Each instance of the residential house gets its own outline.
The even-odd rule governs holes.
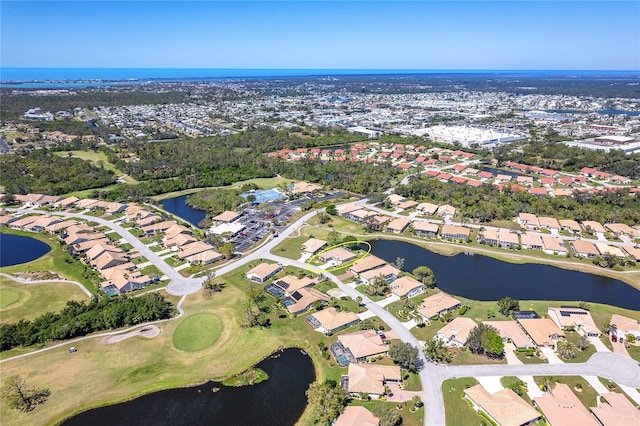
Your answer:
[[[591,258],[596,257],[600,254],[597,248],[593,243],[583,240],[576,240],[570,242],[573,250],[576,256],[580,257]]]
[[[555,348],[556,343],[559,338],[564,338],[565,336],[564,332],[556,325],[554,321],[548,318],[529,318],[525,319],[519,319],[517,320],[523,330],[538,347],[551,347]]]
[[[104,251],[96,258],[91,260],[90,263],[98,269],[99,271],[117,266],[128,262],[128,258],[122,252]]]
[[[375,279],[380,277],[384,278],[385,281],[390,282],[396,279],[400,276],[401,272],[400,270],[393,266],[388,264],[383,265],[383,266],[363,272],[359,274],[359,278],[366,284],[371,282]]]
[[[499,243],[500,247],[505,248],[514,248],[516,249],[520,247],[519,238],[517,233],[512,232],[504,230],[501,230],[499,234]]]
[[[468,242],[470,234],[470,229],[468,228],[456,225],[445,224],[442,228],[441,234],[443,239],[454,241],[458,241]]]
[[[306,322],[314,329],[328,335],[332,334],[337,331],[357,323],[360,322],[360,318],[354,313],[346,311],[338,311],[334,308],[330,307],[314,313],[307,317]]]
[[[175,248],[177,249],[182,247],[193,243],[198,241],[192,235],[186,234],[178,234],[171,238],[165,238],[163,243],[166,248]]]
[[[464,317],[457,317],[436,332],[436,338],[442,341],[447,346],[463,347],[467,342],[470,332],[476,327],[476,323],[471,319]]]
[[[379,334],[374,330],[370,329],[368,330],[363,330],[338,336],[338,340],[342,345],[344,347],[349,350],[357,362],[365,362],[375,356],[386,354],[390,347],[384,342],[380,334]]]
[[[434,223],[430,223],[422,221],[413,221],[413,230],[415,235],[420,237],[427,238],[431,238],[437,235],[439,229],[439,225]]]
[[[374,416],[367,408],[360,406],[347,406],[333,424],[333,426],[379,426],[380,422],[380,419]]]
[[[482,411],[496,424],[500,426],[515,426],[534,425],[540,417],[540,413],[537,411],[511,389],[503,389],[497,392],[491,394],[481,385],[479,384],[464,390],[465,398],[471,401],[473,408],[477,411]]]
[[[640,248],[633,247],[629,246],[624,246],[623,248],[627,253],[629,257],[635,258],[636,262],[640,262]]]
[[[318,278],[311,278],[307,277],[299,278],[293,275],[287,275],[287,276],[277,279],[270,285],[278,288],[283,295],[288,296],[302,288],[314,286],[318,283]]]
[[[585,229],[590,230],[595,233],[606,233],[606,231],[603,225],[596,221],[583,221],[582,224],[585,228]]]
[[[503,339],[504,344],[511,343],[517,348],[529,348],[534,347],[532,340],[527,335],[520,326],[517,321],[507,320],[505,321],[483,321],[484,324],[489,325],[495,328]]]
[[[250,270],[245,274],[246,278],[254,282],[261,283],[265,282],[276,274],[283,268],[278,264],[271,264],[263,262]]]
[[[602,426],[621,426],[636,425],[640,424],[640,411],[627,398],[625,394],[613,392],[603,395],[605,401],[601,401],[598,397],[598,407],[592,407],[591,411]]]
[[[640,341],[640,321],[627,317],[617,314],[613,314],[610,321],[610,324],[613,328],[611,332],[613,334],[619,339],[626,339],[626,335],[632,335],[635,337],[636,341]]]
[[[438,207],[437,214],[439,216],[455,216],[456,212],[456,208],[450,205],[443,205]]]
[[[425,286],[419,281],[409,276],[403,276],[391,282],[390,287],[393,294],[401,298],[405,297],[410,298],[417,296],[425,291]]]
[[[619,247],[609,245],[605,243],[600,242],[596,242],[595,245],[601,255],[605,256],[606,255],[610,256],[623,258],[627,256],[625,252]]]
[[[523,249],[543,250],[543,243],[542,239],[539,235],[526,232],[528,233],[521,234],[521,245]]]
[[[181,247],[177,257],[181,259],[185,259],[191,256],[204,252],[211,250],[215,251],[212,245],[202,241],[196,241]]]
[[[517,222],[525,227],[536,230],[539,226],[539,222],[537,216],[533,214],[521,212],[518,216]]]
[[[349,250],[342,247],[337,247],[320,253],[318,256],[322,261],[327,262],[331,262],[336,265],[341,265],[352,261],[357,259],[357,255]]]
[[[576,221],[568,219],[563,219],[559,221],[561,228],[562,229],[567,230],[575,234],[579,234],[581,232],[581,228],[580,225]]]
[[[289,297],[294,303],[290,304],[286,306],[287,311],[292,314],[297,315],[307,311],[309,309],[316,303],[324,304],[330,300],[330,297],[314,288],[303,287],[291,293]]]
[[[543,248],[544,252],[548,254],[567,254],[568,250],[565,243],[565,240],[557,237],[543,236],[542,238]]]
[[[315,238],[311,238],[305,242],[302,246],[302,250],[307,253],[314,255],[319,251],[327,246],[327,242],[323,240]]]
[[[77,225],[80,223],[75,220],[71,219],[62,222],[58,222],[54,224],[52,224],[46,227],[46,230],[51,233],[57,233],[63,231],[71,226]]]
[[[498,230],[493,228],[488,228],[490,229],[484,229],[486,230],[480,232],[479,237],[479,242],[489,245],[493,246],[497,246],[498,244],[499,239],[498,234]]]
[[[405,218],[397,218],[388,223],[386,228],[387,232],[392,232],[397,234],[401,234],[409,225],[411,223],[409,219]]]
[[[423,202],[417,205],[416,210],[426,215],[434,215],[438,209],[439,206],[435,204]]]
[[[541,410],[547,421],[550,426],[571,426],[575,425],[586,426],[601,426],[572,391],[568,385],[563,383],[556,383],[552,391],[545,392],[542,396],[534,398],[535,405]]]
[[[546,229],[553,230],[553,229],[558,230],[560,229],[560,225],[557,219],[556,219],[552,217],[546,217],[542,216],[537,218],[540,226],[540,228]]]
[[[628,225],[621,223],[608,223],[610,224],[605,224],[605,228],[609,229],[613,233],[618,237],[622,236],[626,236],[632,238],[640,237],[640,232],[639,232]]]
[[[461,302],[444,292],[440,292],[424,299],[418,311],[426,320],[430,320],[432,318],[443,314],[457,308],[461,305]]]
[[[414,208],[419,204],[415,201],[411,200],[407,200],[397,204],[397,207],[400,209],[405,210],[409,210]]]
[[[80,199],[74,196],[72,196],[63,199],[54,204],[55,207],[61,207],[66,209],[67,208],[74,206]]]
[[[387,262],[373,255],[369,255],[354,263],[349,269],[352,272],[357,275],[372,269],[380,267],[386,264]]]
[[[557,326],[564,330],[573,329],[582,335],[589,337],[599,337],[601,333],[594,321],[589,311],[580,308],[564,307],[562,308],[549,308],[548,311],[549,318],[551,318]]]
[[[348,395],[357,396],[362,393],[366,393],[373,399],[377,399],[384,395],[386,383],[401,383],[402,380],[400,367],[396,365],[360,364],[350,363],[348,369],[347,377],[343,381]]]

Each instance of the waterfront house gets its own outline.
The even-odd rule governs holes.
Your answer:
[[[468,228],[456,225],[445,224],[442,228],[441,234],[443,239],[454,241],[459,241],[468,242],[470,234],[470,229]]]
[[[583,240],[576,240],[570,242],[571,245],[576,256],[580,257],[591,258],[596,257],[600,254],[597,248],[593,243]]]
[[[444,292],[440,292],[424,299],[418,311],[426,320],[429,320],[436,316],[438,316],[457,308],[461,305],[461,302]]]
[[[438,224],[421,221],[413,221],[413,231],[415,235],[420,237],[427,238],[431,238],[437,235],[439,228]]]
[[[557,237],[543,236],[542,238],[543,248],[544,252],[548,254],[566,254],[569,252],[563,239]]]
[[[599,337],[601,333],[594,321],[589,311],[580,308],[566,307],[561,308],[548,308],[548,314],[549,318],[554,321],[555,324],[563,330],[573,329],[582,335],[589,337]]]
[[[414,297],[424,292],[425,288],[424,284],[417,280],[409,276],[404,276],[394,280],[390,285],[393,294],[401,298],[405,297],[410,298]]]
[[[382,277],[385,281],[390,282],[396,279],[400,276],[401,272],[400,270],[389,264],[386,264],[378,268],[368,270],[359,274],[360,279],[366,284],[371,282],[378,277]]]
[[[501,230],[499,234],[499,243],[500,247],[505,248],[514,248],[516,249],[520,247],[519,238],[517,233],[504,230]]]
[[[554,323],[554,321],[548,318],[525,318],[517,320],[523,330],[538,347],[551,347],[555,349],[556,342],[560,338],[564,338],[565,336],[564,332]]]
[[[406,218],[397,218],[388,223],[386,228],[387,232],[392,232],[397,234],[401,234],[409,225],[410,224],[410,220]]]
[[[355,274],[358,275],[364,272],[372,269],[377,268],[386,264],[386,261],[377,257],[373,255],[369,255],[359,260],[352,265],[349,270]]]
[[[502,337],[504,344],[511,343],[517,348],[529,348],[534,347],[532,340],[527,335],[520,326],[517,321],[506,320],[504,321],[483,321],[484,324],[494,327]]]
[[[357,257],[356,254],[342,247],[338,247],[322,252],[317,257],[324,262],[331,262],[336,265],[341,265],[350,262],[358,258]]]
[[[479,242],[489,245],[493,246],[497,246],[499,239],[498,234],[498,230],[494,228],[490,228],[484,230],[479,233]]]

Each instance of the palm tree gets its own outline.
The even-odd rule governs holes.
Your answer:
[[[563,339],[558,342],[557,347],[557,351],[559,355],[563,358],[568,360],[572,359],[576,356],[576,352],[577,348],[575,344],[565,339]]]

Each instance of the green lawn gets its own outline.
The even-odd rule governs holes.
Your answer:
[[[533,364],[548,363],[548,359],[542,359],[534,355],[530,356],[527,355],[522,353],[515,352],[516,356],[519,360],[525,364]]]
[[[208,313],[200,313],[188,316],[182,320],[177,327],[173,335],[173,344],[177,349],[189,352],[195,352],[210,347],[217,341],[221,334],[223,326],[221,321],[216,315]]]
[[[89,300],[88,296],[74,284],[61,282],[53,283],[29,284],[21,284],[4,277],[0,277],[0,318],[2,322],[11,323],[15,322],[21,319],[33,319],[47,312],[56,312],[62,309],[69,300],[85,301]]]
[[[576,355],[572,360],[567,360],[561,357],[564,362],[572,362],[577,363],[586,362],[596,351],[595,347],[590,342],[585,349],[581,351],[578,347],[578,342],[581,336],[576,332],[565,332],[566,339],[576,345]]]
[[[632,359],[633,358],[635,360],[640,362],[640,346],[636,345],[631,345],[628,349],[628,351]]]
[[[363,294],[373,301],[379,301],[385,299],[387,296],[370,295],[366,293],[365,288],[366,286],[362,284],[356,287],[356,289],[359,292]]]
[[[531,400],[526,392],[527,387],[525,383],[521,381],[518,377],[512,376],[505,376],[500,379],[500,382],[504,388],[511,388],[515,385],[519,385],[522,392],[520,396],[530,404],[533,405]]]
[[[442,385],[442,390],[445,408],[446,422],[446,426],[464,426],[479,425],[487,421],[476,412],[464,398],[464,389],[474,386],[478,384],[477,380],[473,378],[461,378],[445,380]]]
[[[408,391],[418,391],[422,390],[422,388],[419,375],[417,373],[409,372],[409,378],[403,381],[404,385],[404,389]]]

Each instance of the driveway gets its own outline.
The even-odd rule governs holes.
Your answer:
[[[516,346],[512,343],[507,343],[504,348],[505,352],[505,357],[507,361],[507,364],[523,364],[523,363],[515,354]]]
[[[597,352],[611,352],[611,351],[604,343],[600,338],[596,337],[588,337],[589,342],[594,346]]]
[[[542,352],[546,357],[550,365],[551,364],[562,364],[563,362],[557,355],[552,348],[546,347],[542,347],[540,348]]]

